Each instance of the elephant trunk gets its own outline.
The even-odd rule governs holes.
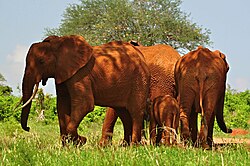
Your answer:
[[[227,128],[223,117],[223,111],[217,111],[216,117],[218,125],[223,132],[226,133],[232,133],[232,129]]]
[[[35,80],[31,78],[33,77],[31,76],[27,76],[29,75],[25,74],[23,79],[22,86],[22,92],[23,98],[22,96],[23,101],[23,105],[25,103],[31,98],[33,89],[35,84]],[[22,128],[26,131],[29,131],[29,127],[27,125],[28,118],[31,106],[32,101],[29,103],[24,105],[23,109],[22,107],[21,120],[21,124]]]
[[[226,133],[232,133],[232,129],[227,128],[224,120],[223,111],[224,104],[222,104],[221,108],[218,110],[216,110],[216,117],[218,125],[223,132]],[[222,103],[224,103],[224,96],[223,99]]]

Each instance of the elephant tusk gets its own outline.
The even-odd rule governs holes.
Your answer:
[[[21,98],[17,104],[15,106],[13,110],[14,112],[16,110],[19,105],[20,105],[23,100],[22,96]]]
[[[32,100],[35,96],[38,90],[39,83],[36,83],[35,86],[35,88],[32,95],[28,101],[20,108],[22,108],[26,107]]]

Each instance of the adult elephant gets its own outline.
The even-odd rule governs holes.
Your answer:
[[[233,131],[227,128],[224,121],[223,114],[224,99],[225,95],[226,81],[226,75],[229,69],[229,66],[226,60],[226,56],[219,51],[211,52],[208,48],[199,47],[198,49],[187,54],[180,58],[176,64],[175,69],[175,76],[176,86],[178,94],[177,98],[180,106],[181,135],[184,140],[190,139],[190,132],[191,134],[191,138],[193,143],[201,144],[203,148],[209,148],[209,146],[212,146],[213,138],[213,130],[215,115],[219,126],[222,131],[226,133],[230,133]],[[198,113],[201,113],[201,127],[200,132],[197,139],[197,119]]]
[[[85,144],[86,138],[78,135],[77,129],[81,121],[89,112],[93,110],[94,105],[107,106],[115,108],[126,108],[133,121],[132,132],[132,142],[137,143],[141,141],[141,133],[143,118],[146,106],[146,102],[148,95],[150,73],[144,61],[143,55],[136,49],[128,43],[117,41],[112,42],[102,45],[93,47],[88,44],[83,37],[74,35],[61,37],[55,36],[50,36],[43,41],[32,45],[29,50],[26,60],[26,66],[22,84],[23,102],[30,101],[29,98],[34,96],[32,92],[34,85],[38,85],[41,80],[44,86],[48,78],[55,78],[55,82],[57,98],[57,108],[61,135],[63,146],[65,143],[65,138],[69,135],[72,141],[77,144]],[[31,103],[24,105],[21,115],[21,125],[24,130],[29,131],[27,124],[28,116],[30,111]]]
[[[161,44],[153,46],[148,46],[148,47],[140,45],[132,41],[131,44],[136,46],[136,48],[140,50],[144,56],[148,67],[151,74],[150,85],[150,98],[151,102],[157,97],[167,95],[174,97],[176,96],[175,87],[174,72],[174,68],[175,64],[180,57],[179,53],[174,49],[170,46]],[[126,128],[124,128],[124,141],[129,144],[131,140],[131,129],[132,123],[131,118],[128,113],[126,115],[126,110],[122,110],[117,108],[108,108],[104,121],[102,129],[102,135],[99,144],[103,146],[107,145],[112,139],[113,132],[114,126],[119,115],[122,122]]]

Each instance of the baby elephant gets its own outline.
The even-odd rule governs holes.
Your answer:
[[[177,143],[176,138],[177,134],[177,130],[179,123],[179,106],[176,100],[176,99],[169,95],[164,95],[166,96],[160,96],[154,99],[151,109],[150,114],[150,129],[149,127],[150,133],[150,140],[151,144],[159,144],[168,145],[175,144]]]

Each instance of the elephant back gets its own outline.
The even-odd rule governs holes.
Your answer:
[[[177,62],[180,57],[179,53],[173,48],[172,47],[167,45],[159,44],[160,45],[151,46],[147,47],[143,46],[138,47],[143,54],[151,74],[150,87],[150,96],[151,100],[159,96],[169,95],[173,97],[177,96],[176,95],[175,89],[174,70],[175,63]]]

